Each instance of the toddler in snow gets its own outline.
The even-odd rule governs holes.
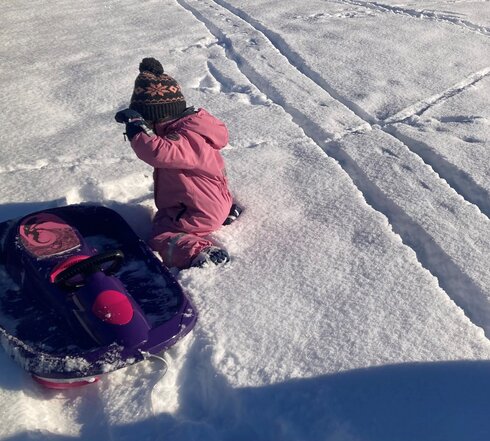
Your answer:
[[[171,77],[165,73],[159,61],[153,58],[144,58],[140,64],[129,108],[118,112],[115,117],[117,122],[126,124],[126,134],[136,155],[154,168],[154,196],[157,212],[153,222],[153,228],[150,246],[158,252],[167,266],[181,269],[196,266],[226,263],[229,259],[228,253],[211,242],[207,236],[221,226],[229,224],[239,216],[241,209],[234,204],[228,186],[224,162],[220,151],[228,142],[228,131],[225,124],[204,110],[187,106],[179,84]]]

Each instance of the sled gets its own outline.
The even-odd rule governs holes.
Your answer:
[[[190,332],[196,322],[197,314],[195,308],[174,277],[120,215],[107,207],[91,205],[73,205],[33,213],[20,219],[0,223],[0,337],[5,350],[39,383],[52,388],[66,388],[84,385],[98,380],[101,376],[141,361],[151,355],[167,350]]]

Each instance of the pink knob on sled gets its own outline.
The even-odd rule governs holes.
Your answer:
[[[134,311],[130,301],[126,296],[119,292],[114,290],[107,290],[100,293],[97,297],[92,307],[92,312],[101,320],[108,323],[116,325],[124,325],[130,322],[133,317]]]

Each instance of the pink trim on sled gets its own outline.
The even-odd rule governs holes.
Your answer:
[[[76,388],[90,384],[96,383],[99,379],[99,377],[92,377],[77,379],[58,379],[44,378],[36,375],[32,375],[32,378],[38,383],[46,388],[51,389],[63,390],[67,389]]]
[[[54,283],[56,276],[66,269],[72,266],[81,261],[88,259],[91,256],[81,255],[75,255],[77,256],[72,256],[67,259],[56,266],[51,273],[50,278],[50,283]]]

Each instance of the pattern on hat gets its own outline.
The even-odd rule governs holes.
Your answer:
[[[169,117],[177,117],[187,108],[186,103],[179,84],[170,76],[164,73],[162,66],[158,61],[153,58],[144,58],[139,67],[140,72],[135,81],[135,85],[131,99],[130,108],[139,112],[147,121],[155,121]]]

